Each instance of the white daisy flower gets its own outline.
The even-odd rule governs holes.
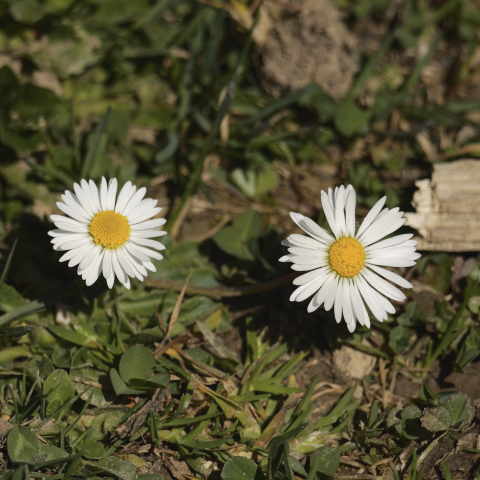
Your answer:
[[[130,277],[136,277],[142,281],[147,275],[147,270],[157,271],[150,258],[160,260],[164,257],[155,250],[163,250],[165,245],[151,239],[167,233],[156,229],[167,221],[163,218],[148,220],[158,214],[163,209],[156,206],[158,200],[148,199],[142,200],[146,192],[146,187],[138,189],[129,180],[122,188],[117,198],[117,180],[113,179],[108,183],[103,177],[99,190],[92,180],[88,182],[83,179],[80,184],[74,183],[74,193],[67,191],[61,196],[64,203],[58,202],[57,206],[69,217],[51,214],[50,218],[57,228],[47,233],[53,237],[52,242],[55,250],[66,251],[59,262],[68,261],[70,267],[78,265],[77,273],[82,276],[88,286],[92,285],[102,273],[111,289],[116,277],[126,288],[130,288]]]
[[[293,262],[292,270],[309,272],[296,278],[293,283],[299,286],[290,297],[290,301],[302,301],[314,295],[307,308],[308,312],[313,312],[323,304],[326,312],[333,307],[337,324],[344,318],[351,333],[355,330],[357,320],[362,325],[370,327],[369,316],[365,304],[380,322],[387,319],[387,313],[395,314],[395,309],[386,297],[400,302],[406,298],[403,292],[386,280],[405,288],[412,288],[411,284],[400,276],[382,267],[411,267],[421,255],[415,252],[416,241],[411,240],[412,234],[399,235],[380,241],[384,237],[399,229],[406,220],[399,208],[382,209],[387,197],[380,199],[367,215],[356,233],[355,215],[356,193],[350,184],[347,188],[343,186],[327,193],[321,192],[322,205],[333,236],[310,219],[298,213],[291,213],[291,218],[308,236],[293,234],[281,243],[288,247],[289,254],[280,258],[280,262]]]

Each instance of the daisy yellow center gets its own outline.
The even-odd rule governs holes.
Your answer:
[[[100,245],[107,249],[117,249],[129,239],[130,235],[130,226],[127,217],[119,214],[110,209],[106,211],[102,211],[96,214],[89,225],[88,229],[93,238],[95,244]]]
[[[329,250],[329,259],[331,267],[340,275],[344,277],[352,277],[358,274],[363,268],[366,256],[365,251],[361,244],[353,238],[343,237],[332,245]]]

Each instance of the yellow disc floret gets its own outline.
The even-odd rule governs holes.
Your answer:
[[[126,243],[130,236],[130,226],[127,217],[115,212],[111,209],[106,211],[102,211],[96,214],[89,225],[89,231],[93,238],[95,244],[100,245],[107,249],[116,249],[125,243]]]
[[[331,267],[340,275],[344,277],[352,277],[358,274],[363,268],[366,256],[365,251],[361,244],[353,238],[343,237],[332,245],[329,250],[329,259]]]

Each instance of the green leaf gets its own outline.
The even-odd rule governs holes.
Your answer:
[[[104,133],[109,120],[110,112],[110,107],[100,121],[95,130],[94,136],[92,141],[89,147],[85,158],[82,166],[81,175],[82,178],[88,178],[88,174],[93,167],[94,160],[96,159],[100,151],[102,144],[101,140]]]
[[[335,449],[329,446],[323,446],[318,449],[311,455],[310,460],[310,471],[307,480],[313,480],[314,476],[317,471],[328,475],[332,475],[337,469],[340,463],[340,453]]]
[[[116,369],[112,368],[109,373],[110,375],[110,379],[116,394],[119,395],[137,394],[144,393],[142,390],[134,389],[129,388],[126,384],[121,378]]]
[[[81,453],[85,457],[91,459],[101,459],[105,455],[105,451],[100,443],[94,440],[85,440],[76,447],[77,451]]]
[[[85,335],[79,332],[77,332],[67,327],[57,326],[51,326],[47,328],[53,333],[63,339],[71,343],[84,347],[88,347],[93,348],[102,349],[101,345],[96,341]]]
[[[120,480],[136,480],[136,467],[130,462],[122,461],[115,457],[110,456],[110,457],[100,459],[97,462],[85,461],[86,464],[91,466],[100,471],[116,477]]]
[[[242,260],[255,260],[258,249],[257,239],[260,237],[262,229],[262,220],[260,214],[254,210],[247,210],[235,218],[231,226],[223,228],[213,236],[213,239],[222,250]]]
[[[363,110],[356,106],[353,102],[346,102],[341,105],[335,113],[334,118],[334,124],[339,133],[348,138],[358,133],[367,133],[368,121],[371,115],[371,110]]]
[[[389,340],[388,344],[391,349],[397,354],[403,352],[409,345],[411,340],[411,336],[410,331],[408,328],[401,326],[397,326],[391,330],[389,334]]]
[[[264,480],[264,475],[254,461],[244,457],[238,456],[230,459],[226,462],[221,473],[222,480]]]
[[[38,456],[40,452],[40,447],[39,442],[34,433],[24,427],[17,425],[10,432],[8,436],[7,450],[11,461],[15,463],[26,463],[31,464],[34,462],[34,458]]]
[[[68,453],[64,450],[60,448],[50,445],[41,445],[39,451],[39,456],[41,457],[46,456],[42,461],[43,462],[64,458],[68,456]]]
[[[15,100],[17,96],[19,89],[19,82],[14,72],[7,66],[0,67],[0,90],[2,93],[0,100],[0,107],[4,108],[6,106],[12,104]]]
[[[451,415],[451,421],[450,425],[452,428],[459,429],[468,426],[473,420],[475,416],[475,408],[473,402],[466,394],[455,393],[446,401],[445,406],[449,411]]]
[[[128,383],[130,387],[134,388],[143,389],[150,389],[165,388],[169,385],[170,375],[167,373],[160,373],[146,379],[131,378]]]
[[[34,327],[21,326],[19,327],[14,327],[7,329],[0,329],[0,337],[3,338],[17,338],[23,336],[27,334],[34,329],[32,328]]]
[[[421,422],[423,427],[431,432],[435,432],[442,431],[447,429],[451,426],[452,420],[452,415],[449,409],[444,406],[438,406],[440,407],[427,408],[424,412]]]
[[[63,405],[71,400],[75,397],[75,391],[72,383],[66,371],[59,368],[50,374],[45,381],[44,386],[44,392],[47,396],[48,405],[47,410],[47,416],[51,415]]]
[[[267,474],[269,479],[273,479],[275,476],[282,461],[285,452],[286,440],[282,436],[278,436],[273,438],[270,444],[268,458],[268,463]]]
[[[155,368],[155,360],[151,352],[144,346],[140,344],[134,345],[123,354],[119,364],[119,373],[124,382],[128,384],[130,380],[134,378],[139,379],[145,379],[151,375]]]

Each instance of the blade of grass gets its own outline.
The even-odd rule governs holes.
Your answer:
[[[111,110],[109,106],[107,111],[103,116],[95,130],[93,139],[91,144],[89,147],[83,163],[81,171],[80,178],[85,178],[91,170],[93,166],[93,163],[99,151],[101,143],[101,139],[102,135],[105,131],[110,115]]]
[[[251,45],[253,29],[254,29],[258,15],[256,15],[238,62],[235,68],[231,79],[228,83],[227,89],[219,110],[212,125],[212,127],[195,162],[187,185],[183,192],[178,206],[171,216],[167,231],[175,230],[175,226],[182,213],[187,201],[193,194],[200,180],[204,161],[207,155],[210,150],[215,137],[219,131],[220,125],[224,117],[228,110],[233,94],[236,85],[245,71],[241,67],[245,62]]]
[[[1,289],[8,273],[13,256],[16,248],[17,242],[17,240],[15,240],[8,256],[3,270],[0,279],[0,289]]]

